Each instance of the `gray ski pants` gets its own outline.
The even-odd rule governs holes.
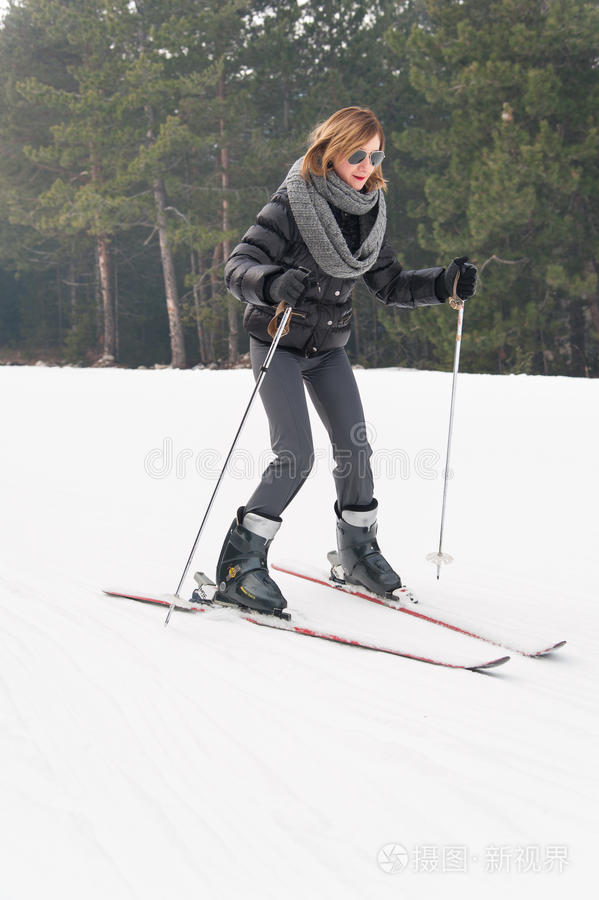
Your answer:
[[[247,503],[246,511],[279,518],[308,476],[314,463],[314,450],[304,384],[315,408],[329,435],[336,464],[333,473],[340,511],[349,506],[367,506],[373,501],[373,478],[370,463],[372,451],[367,439],[363,409],[354,374],[344,348],[338,348],[309,359],[283,348],[277,348],[261,387],[260,394],[269,420],[271,447],[276,456],[263,473],[261,481]],[[270,346],[250,337],[250,352],[253,371],[256,380]]]

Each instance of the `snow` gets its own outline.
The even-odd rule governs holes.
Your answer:
[[[595,585],[599,384],[595,380],[460,375],[444,549],[456,558],[439,580],[424,559],[437,545],[451,375],[395,369],[356,371],[375,450],[381,548],[424,602],[495,629],[569,644],[552,655],[535,661],[512,653],[510,663],[486,675],[440,668],[207,616],[176,613],[165,630],[163,610],[103,595],[102,586],[170,593],[175,589],[219,471],[252,388],[250,371],[142,371],[4,367],[0,369],[2,416],[0,615],[1,900],[37,898],[262,898],[460,898],[582,895],[595,881],[592,862],[597,838],[597,688],[599,635]],[[323,568],[334,543],[333,490],[326,433],[314,420],[318,465],[287,513],[270,557]],[[268,458],[266,420],[259,402],[252,412],[193,565],[213,575],[220,544],[237,507],[246,500]],[[409,638],[408,618],[277,573],[277,580],[299,617],[317,615],[396,643]],[[430,625],[424,645],[443,650],[450,633]],[[489,644],[464,638],[484,659],[503,654]]]

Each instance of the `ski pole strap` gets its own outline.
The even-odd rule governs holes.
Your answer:
[[[271,338],[275,337],[279,324],[279,318],[284,313],[287,308],[285,301],[281,301],[277,307],[274,317],[271,320],[267,329],[268,334]],[[281,337],[285,336],[289,331],[289,325],[290,317],[282,332]],[[291,316],[297,316],[301,318],[305,318],[305,314],[293,311]]]
[[[269,323],[267,330],[269,337],[274,338],[278,328],[279,322],[279,318],[284,311],[286,304],[282,300],[277,307],[275,314]],[[289,324],[287,323],[284,328],[281,336],[285,336],[289,330]]]
[[[463,308],[464,304],[464,300],[460,298],[457,294],[457,287],[460,275],[460,271],[458,271],[455,276],[452,293],[449,299],[450,306],[454,309],[459,309]]]

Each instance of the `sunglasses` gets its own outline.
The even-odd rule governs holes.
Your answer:
[[[374,151],[369,154],[361,149],[356,151],[348,158],[347,162],[351,165],[357,165],[363,161],[369,155],[371,165],[375,167],[381,164],[385,157],[385,153],[382,151]]]

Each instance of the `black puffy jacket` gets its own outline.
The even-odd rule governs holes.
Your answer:
[[[250,334],[263,341],[271,342],[266,329],[275,312],[267,288],[270,278],[290,268],[304,267],[311,272],[306,292],[294,309],[289,333],[280,340],[280,346],[294,349],[309,357],[346,344],[350,336],[352,312],[352,290],[357,278],[338,278],[328,275],[318,266],[300,235],[291,210],[286,188],[283,184],[259,213],[255,224],[250,227],[239,244],[235,247],[225,265],[225,281],[228,289],[240,300],[247,304],[244,316],[244,327]],[[368,288],[383,304],[411,308],[434,305],[444,302],[435,294],[435,280],[444,271],[441,267],[408,271],[403,269],[385,238],[376,262],[363,277]]]

